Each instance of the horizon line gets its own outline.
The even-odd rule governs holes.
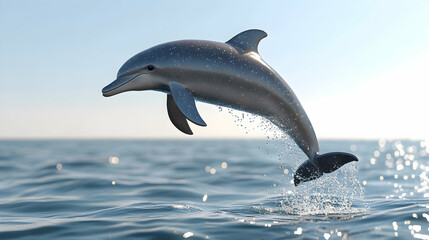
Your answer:
[[[232,140],[236,141],[257,140],[285,140],[281,138],[253,137],[246,137],[248,138],[240,137],[195,137],[191,138],[177,137],[0,137],[0,141],[100,141],[104,140],[109,141],[113,140],[118,141],[127,141],[131,140],[138,141],[189,141],[201,140],[199,141],[222,140]],[[348,138],[330,137],[325,137],[317,139],[320,141],[378,141],[382,139],[386,141],[396,141],[400,140],[405,141],[424,141],[427,139],[419,138],[386,138],[382,137],[376,138],[371,137],[367,138],[356,138],[352,137]]]

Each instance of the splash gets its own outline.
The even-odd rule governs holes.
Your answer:
[[[358,180],[357,175],[358,171],[355,163],[351,163],[330,174],[326,174],[322,177],[311,182],[305,183],[292,190],[284,190],[284,198],[281,202],[281,206],[287,213],[292,214],[308,216],[315,215],[337,215],[363,213],[367,211],[368,207],[364,201],[364,191]]]
[[[232,115],[237,126],[244,128],[247,134],[251,131],[262,131],[266,137],[265,149],[268,157],[277,158],[280,163],[280,167],[283,171],[284,175],[282,192],[283,197],[280,201],[281,210],[284,214],[291,215],[311,216],[316,215],[342,215],[363,213],[368,211],[369,207],[364,200],[364,189],[361,185],[358,178],[358,170],[355,163],[350,163],[332,173],[326,174],[322,177],[310,182],[304,183],[297,187],[293,187],[293,174],[301,163],[307,159],[306,155],[302,152],[293,140],[284,132],[268,120],[262,117],[232,109],[226,108],[227,112]],[[218,107],[221,112],[224,107]]]

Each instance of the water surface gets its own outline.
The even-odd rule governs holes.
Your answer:
[[[157,141],[143,140],[53,141],[0,141],[0,239],[223,239],[390,239],[429,239],[429,152],[428,143],[421,141],[321,141],[321,152],[340,151],[352,152],[359,157],[360,162],[349,164],[337,171],[295,188],[291,182],[294,171],[306,157],[298,148],[288,141],[225,140],[207,141]]]

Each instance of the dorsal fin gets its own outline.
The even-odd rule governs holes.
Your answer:
[[[230,45],[235,48],[239,53],[244,54],[252,51],[258,53],[258,45],[261,39],[265,38],[267,35],[267,33],[261,30],[256,29],[252,29],[240,33],[228,41],[226,43]]]

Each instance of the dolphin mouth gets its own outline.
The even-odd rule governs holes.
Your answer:
[[[103,96],[107,97],[112,96],[116,94],[114,90],[115,90],[126,84],[134,79],[140,75],[138,74],[136,75],[135,75],[120,77],[118,78],[108,85],[102,89],[102,92]]]

